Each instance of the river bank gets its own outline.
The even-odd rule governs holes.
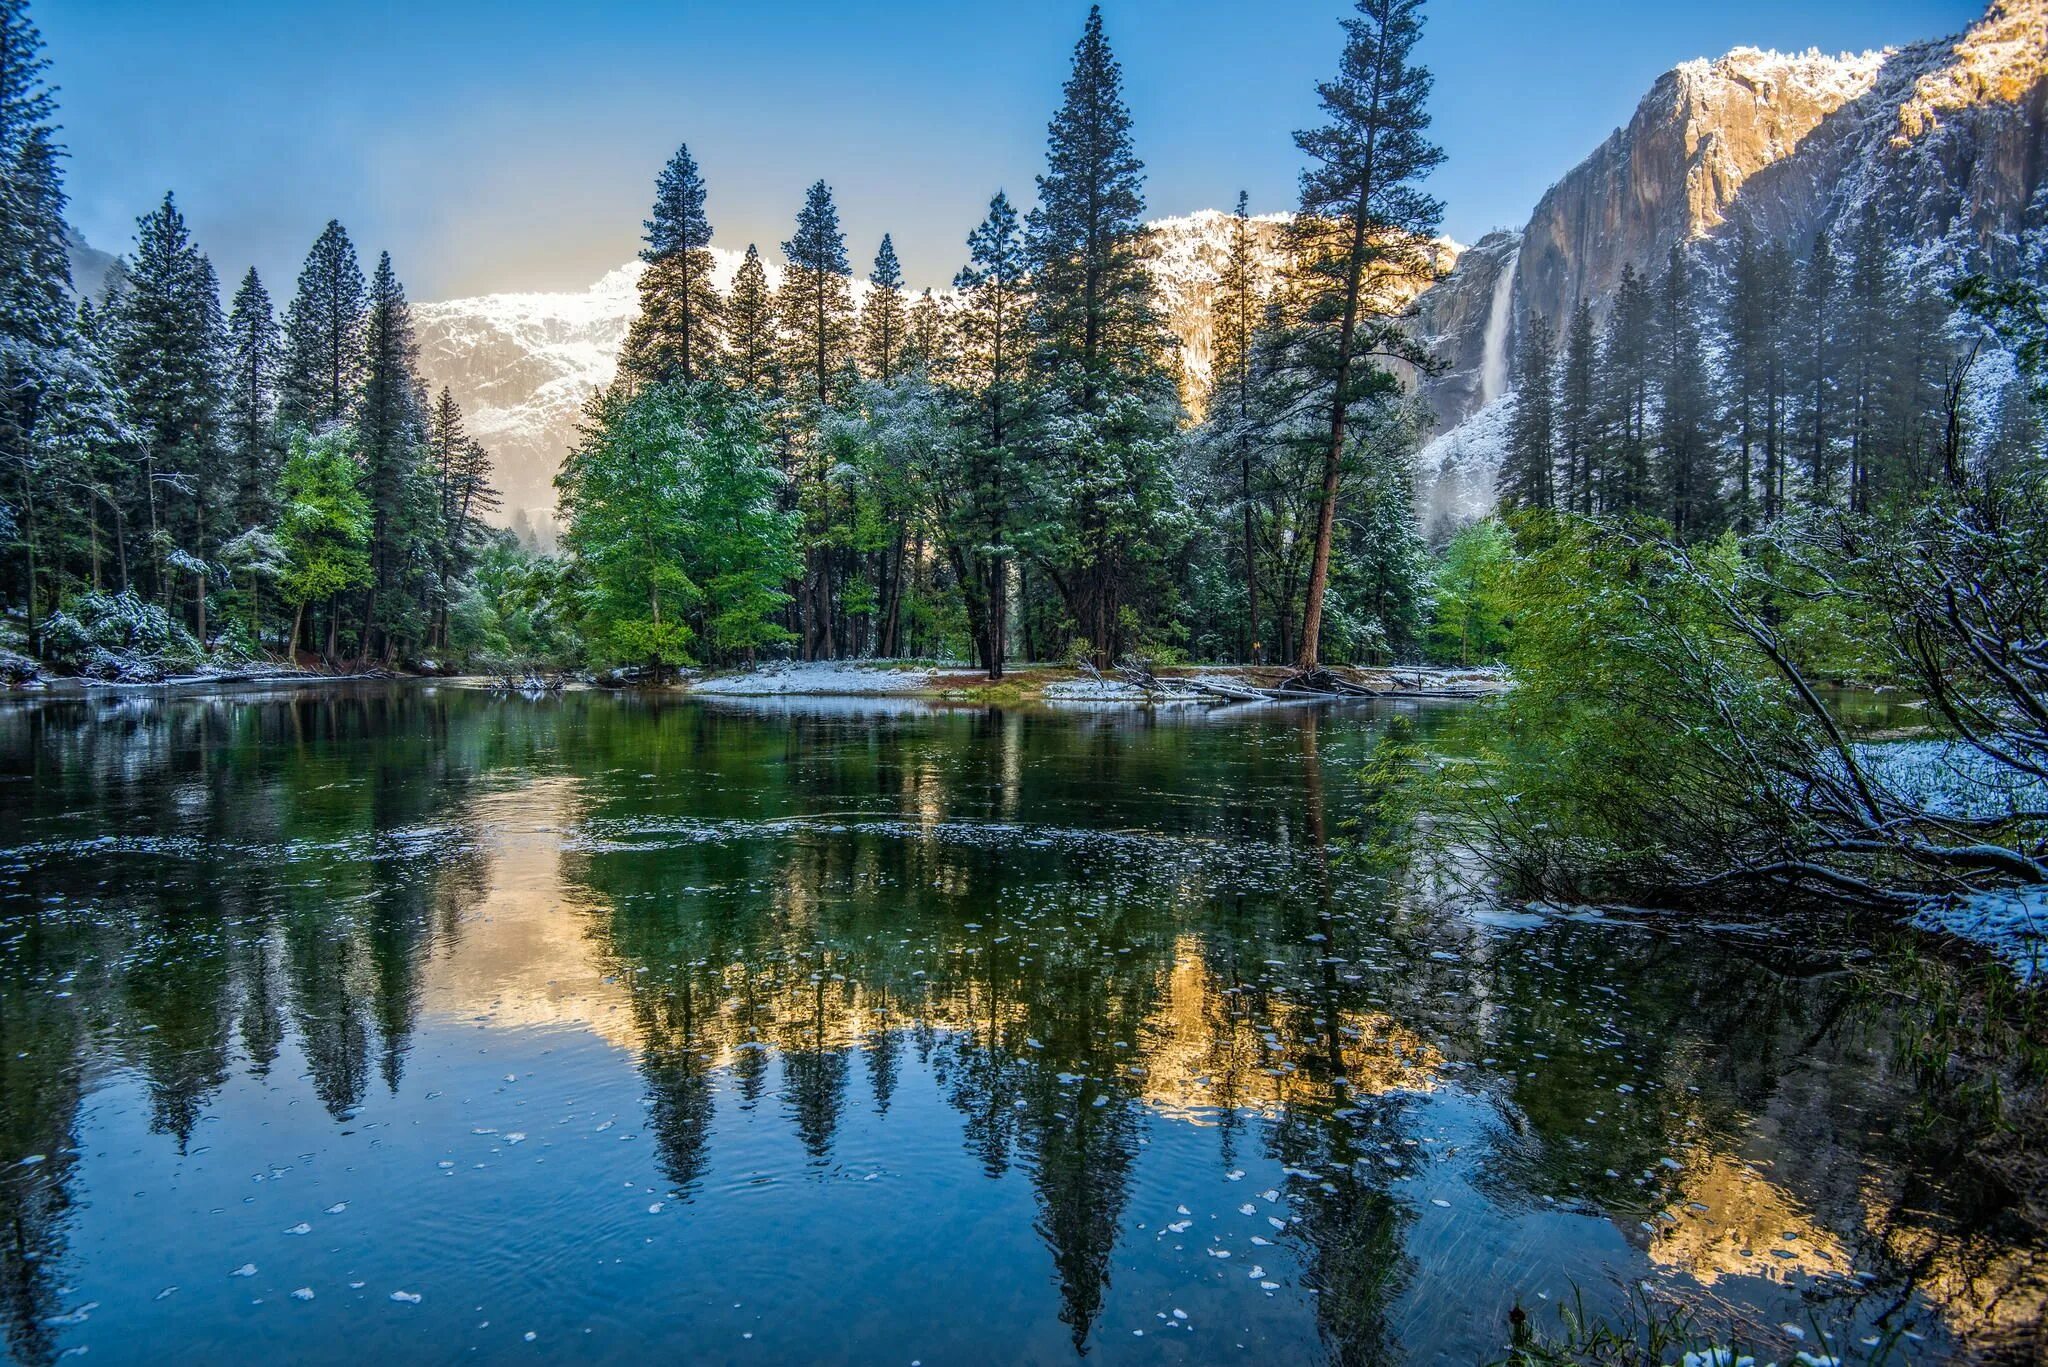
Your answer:
[[[1270,701],[1315,702],[1314,696],[1260,697],[1259,693],[1279,690],[1293,671],[1281,666],[1188,666],[1158,669],[1147,685],[1050,663],[1017,666],[996,682],[969,666],[929,661],[776,662],[748,671],[681,669],[664,685],[648,685],[621,675],[448,673],[435,670],[318,670],[265,661],[208,667],[149,678],[107,680],[50,674],[29,658],[17,656],[19,667],[6,673],[0,697],[76,697],[101,693],[238,691],[252,687],[311,686],[400,679],[431,680],[458,686],[541,692],[578,687],[612,687],[720,698],[896,698],[982,705],[1048,704],[1062,706],[1189,706]],[[1504,670],[1419,666],[1335,667],[1329,672],[1361,693],[1348,696],[1482,698],[1504,694],[1509,684]]]

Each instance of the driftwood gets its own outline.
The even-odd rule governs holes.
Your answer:
[[[1378,692],[1343,678],[1326,669],[1319,668],[1311,670],[1298,671],[1282,682],[1280,689],[1290,695],[1306,693],[1350,697],[1371,697],[1380,696]]]

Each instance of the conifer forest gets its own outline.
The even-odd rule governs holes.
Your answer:
[[[1643,11],[1425,0],[929,5],[625,6],[203,7],[0,0],[0,1359],[152,1361],[1289,1362],[1709,1367],[2048,1362],[2048,0],[1881,0]]]

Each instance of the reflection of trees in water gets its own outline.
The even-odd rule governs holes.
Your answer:
[[[360,1102],[374,1051],[394,1087],[415,1022],[419,970],[430,939],[451,937],[462,913],[488,883],[483,856],[461,822],[478,754],[453,736],[377,763],[382,737],[419,729],[432,706],[413,689],[267,700],[91,699],[0,710],[0,759],[32,782],[0,783],[0,828],[12,839],[47,842],[107,834],[103,846],[41,848],[0,878],[0,1103],[0,1274],[9,1351],[25,1363],[54,1358],[67,1188],[76,1167],[71,1138],[88,1050],[107,1050],[134,1070],[148,1094],[151,1127],[183,1148],[238,1061],[253,1077],[266,1075],[295,1031],[320,1097],[337,1116]],[[434,834],[381,847],[390,833],[423,827]]]
[[[1605,1202],[1625,1232],[1669,1202],[1633,1180],[1662,1157],[1754,1143],[1760,1127],[1799,1161],[1769,1175],[1859,1253],[1943,1284],[1954,1315],[2017,1292],[2011,1254],[1910,1134],[1864,1134],[1843,1117],[1900,1105],[1869,1053],[1884,1042],[1836,1018],[1834,987],[1804,983],[1673,937],[1552,927],[1492,941],[1403,904],[1329,856],[1362,733],[1301,714],[1217,747],[1202,731],[984,715],[940,721],[768,725],[707,710],[571,698],[546,710],[501,708],[476,725],[477,699],[393,697],[212,710],[204,720],[143,708],[117,729],[82,719],[22,740],[50,782],[0,785],[0,825],[14,831],[41,817],[195,839],[203,855],[37,859],[0,879],[0,912],[56,902],[92,908],[9,943],[0,984],[0,1134],[49,1163],[2,1174],[8,1328],[16,1357],[46,1355],[85,1018],[154,1025],[117,1043],[147,1082],[158,1126],[183,1142],[240,1055],[259,1074],[297,1039],[320,1100],[339,1116],[359,1104],[374,1072],[396,1089],[417,1017],[422,966],[489,882],[467,799],[494,766],[572,765],[584,826],[615,837],[562,855],[570,900],[629,1003],[665,1176],[685,1196],[703,1180],[721,1071],[747,1106],[780,1083],[782,1116],[815,1160],[832,1152],[859,1051],[876,1114],[901,1104],[902,1069],[914,1054],[960,1117],[963,1145],[989,1176],[1025,1175],[1075,1348],[1085,1349],[1104,1304],[1146,1117],[1177,1114],[1220,1125],[1226,1166],[1251,1142],[1314,1178],[1290,1181],[1298,1219],[1281,1238],[1299,1252],[1332,1356],[1367,1364],[1392,1355],[1389,1306],[1416,1274],[1404,1252],[1409,1216],[1385,1183],[1416,1090],[1435,1086],[1445,1057],[1476,1064],[1504,1119],[1484,1181],[1503,1204]],[[1000,823],[1073,822],[1078,803],[1103,829],[1147,834],[1033,847]]]
[[[24,1363],[51,1363],[60,1351],[48,1319],[59,1312],[58,1289],[63,1277],[64,1219],[70,1206],[68,1187],[75,1162],[74,1133],[81,1092],[81,1056],[85,1041],[78,1012],[54,997],[49,974],[32,972],[23,950],[44,939],[33,923],[15,935],[0,958],[0,1293],[6,1340],[12,1357]],[[19,1161],[29,1155],[41,1155],[39,1164]],[[77,966],[67,955],[58,962]],[[61,956],[61,947],[43,945]]]

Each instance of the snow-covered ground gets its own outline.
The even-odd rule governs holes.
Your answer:
[[[816,662],[773,665],[751,672],[718,675],[691,681],[689,691],[703,696],[762,697],[798,695],[855,697],[917,692],[929,686],[936,671],[925,667],[900,667],[852,662]]]
[[[1950,740],[1918,740],[1874,743],[1856,746],[1858,761],[1877,784],[1923,810],[1940,817],[2003,817],[2019,811],[2048,808],[2048,783],[1994,761],[1973,746]]]
[[[2048,982],[2048,885],[2035,885],[1980,893],[1955,899],[1932,902],[1914,916],[1913,923],[1923,929],[1964,939],[1984,946],[2008,962],[2022,983]]]

